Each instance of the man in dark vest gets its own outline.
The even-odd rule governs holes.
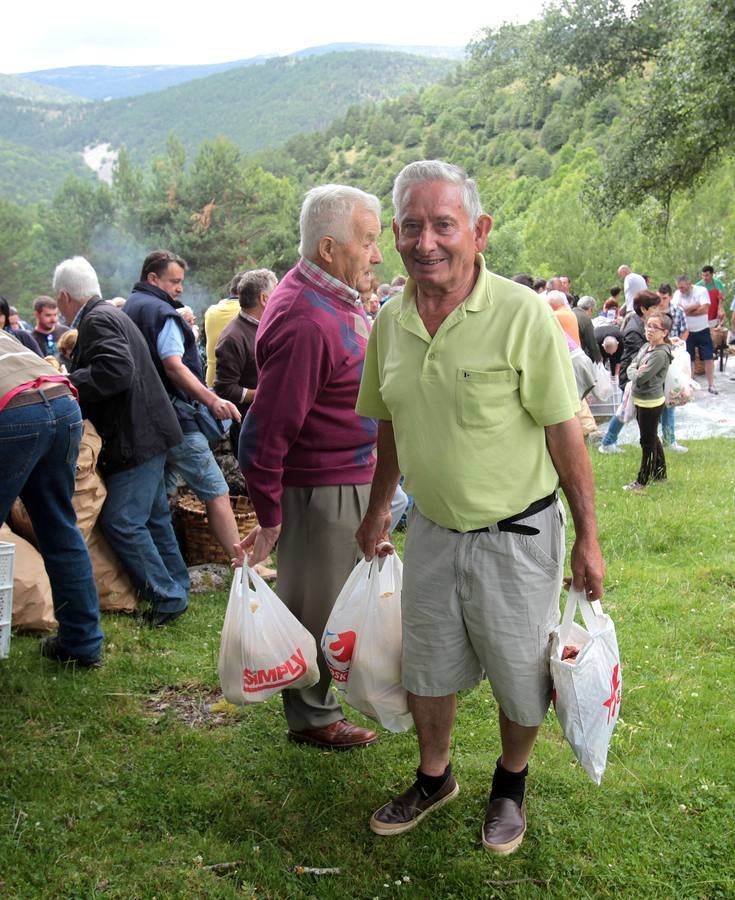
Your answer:
[[[53,285],[60,311],[79,333],[71,360],[71,381],[77,389],[83,413],[96,428],[103,442],[97,466],[107,486],[107,497],[98,520],[107,539],[125,567],[140,596],[150,604],[145,617],[153,626],[165,626],[186,611],[190,579],[174,532],[165,490],[164,469],[167,452],[182,442],[183,436],[172,406],[154,366],[141,333],[121,310],[101,299],[97,274],[87,260],[79,256],[63,261],[54,272]]]
[[[200,359],[193,331],[177,312],[183,305],[178,299],[183,290],[187,262],[168,250],[155,250],[144,259],[140,277],[124,307],[124,311],[138,327],[142,333],[157,371],[172,401],[183,432],[183,442],[168,452],[166,466],[169,491],[173,490],[177,474],[205,504],[210,529],[228,555],[234,555],[234,545],[239,543],[238,529],[230,503],[228,486],[207,441],[187,407],[176,403],[177,399],[188,403],[195,400],[205,405],[215,418],[241,420],[240,412],[234,404],[209,391],[203,382]]]

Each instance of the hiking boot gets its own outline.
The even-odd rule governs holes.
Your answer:
[[[92,657],[90,656],[73,656],[60,642],[58,636],[50,636],[42,639],[40,643],[40,652],[43,657],[61,663],[72,663],[78,666],[89,669],[95,669],[102,666],[101,656]]]
[[[417,781],[402,794],[394,798],[375,812],[370,820],[370,827],[373,832],[380,835],[390,835],[399,834],[412,829],[427,815],[455,798],[460,791],[454,776],[450,773],[442,787],[428,797],[424,795]]]

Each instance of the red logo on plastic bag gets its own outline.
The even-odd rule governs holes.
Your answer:
[[[334,659],[340,662],[346,662],[350,661],[353,653],[356,635],[354,631],[348,631],[337,634],[337,640],[328,645]]]
[[[611,680],[611,692],[609,697],[603,702],[603,706],[608,707],[608,716],[607,720],[608,724],[616,716],[621,699],[621,683],[619,675],[619,665],[617,662],[613,669]]]
[[[356,635],[355,631],[346,631],[336,634],[327,631],[326,643],[329,654],[325,654],[330,672],[335,681],[344,682],[348,680],[351,659],[353,654]],[[327,642],[330,637],[335,637],[335,641]],[[341,662],[342,666],[338,666]]]
[[[267,669],[252,670],[246,667],[243,671],[244,680],[243,689],[245,693],[253,693],[264,690],[284,687],[300,679],[307,672],[307,664],[302,651],[299,647],[283,664]]]

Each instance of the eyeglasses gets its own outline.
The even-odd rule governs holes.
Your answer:
[[[647,323],[645,326],[645,330],[667,331],[667,329],[657,325]]]

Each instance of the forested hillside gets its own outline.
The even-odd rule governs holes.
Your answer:
[[[731,253],[735,238],[735,159],[732,152],[735,123],[730,102],[735,86],[735,63],[725,48],[735,45],[735,17],[725,0],[671,0],[666,4],[642,2],[630,16],[616,0],[570,0],[527,25],[488,30],[472,49],[471,61],[440,83],[391,100],[355,104],[321,132],[301,135],[259,157],[247,157],[229,140],[208,141],[192,153],[182,139],[170,138],[165,152],[143,167],[123,153],[113,189],[71,181],[47,208],[26,211],[0,204],[0,235],[9,221],[20,234],[6,260],[0,259],[0,291],[25,300],[46,289],[53,265],[66,254],[82,252],[99,268],[108,293],[126,291],[147,248],[169,245],[190,260],[194,303],[214,298],[239,266],[269,265],[281,273],[296,259],[298,207],[305,188],[324,181],[343,181],[376,192],[384,202],[384,226],[390,224],[390,191],[395,174],[407,161],[439,156],[465,166],[478,181],[485,206],[496,219],[487,254],[492,267],[506,276],[522,270],[546,276],[563,270],[573,278],[575,290],[603,298],[623,261],[662,280],[711,261],[728,282],[735,276]],[[385,261],[380,274],[388,278],[402,269],[386,227],[382,239]],[[684,44],[678,39],[684,28],[690,39]]]
[[[247,154],[278,144],[295,134],[327,127],[334,118],[344,113],[352,104],[394,96],[434,82],[456,67],[456,61],[373,51],[353,51],[297,58],[275,58],[260,65],[233,69],[143,96],[112,101],[69,105],[4,95],[0,88],[0,139],[17,152],[26,147],[35,154],[51,153],[57,164],[66,157],[69,175],[76,170],[85,146],[110,143],[116,151],[124,147],[137,162],[147,162],[164,151],[169,134],[177,135],[191,157],[204,140],[224,135]],[[49,195],[42,193],[43,173],[38,169],[39,179],[17,181],[13,193],[6,192],[0,178],[0,196],[24,199],[47,199]],[[0,147],[0,170],[4,168],[4,153]],[[30,82],[25,82],[40,92],[46,90]]]

